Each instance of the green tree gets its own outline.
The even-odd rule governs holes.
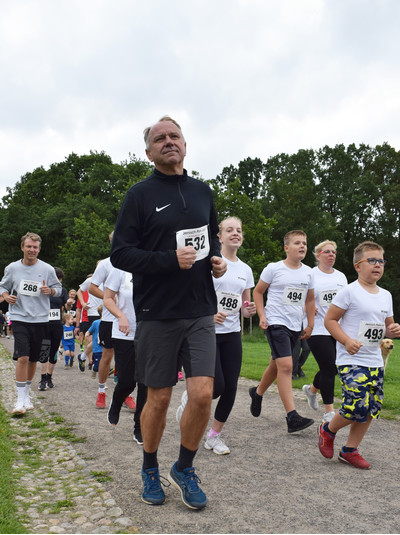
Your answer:
[[[40,257],[55,266],[64,268],[66,284],[75,285],[82,281],[88,270],[89,265],[94,265],[104,252],[104,243],[108,246],[107,235],[114,226],[121,202],[129,187],[149,174],[152,168],[150,164],[131,156],[129,160],[115,165],[109,156],[104,153],[89,152],[91,154],[80,156],[71,153],[63,162],[52,164],[48,170],[40,167],[24,175],[14,188],[9,188],[0,208],[0,235],[2,239],[3,249],[0,267],[2,271],[6,265],[20,256],[20,237],[28,231],[35,232],[42,236],[43,243]],[[77,237],[79,233],[78,225],[85,219],[91,223],[90,232],[86,232],[86,250],[95,255],[87,261],[85,249],[78,247],[79,253],[74,259],[77,266],[84,266],[84,272],[79,276],[76,268],[69,272],[72,265],[68,262],[68,269],[63,264],[67,257],[63,248],[72,234]],[[97,253],[98,235],[105,241]]]

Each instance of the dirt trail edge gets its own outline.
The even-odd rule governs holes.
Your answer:
[[[97,383],[89,371],[80,372],[77,365],[66,370],[61,359],[54,373],[55,389],[38,392],[39,370],[33,384],[33,393],[44,409],[58,413],[75,426],[75,434],[86,438],[86,442],[74,444],[74,448],[83,455],[89,468],[95,471],[107,471],[113,480],[103,484],[118,506],[131,518],[142,533],[398,533],[400,528],[399,500],[400,476],[399,422],[381,420],[373,423],[362,444],[361,452],[372,465],[372,470],[362,471],[339,463],[336,457],[348,431],[339,432],[334,460],[323,459],[318,450],[317,427],[323,412],[322,407],[316,413],[309,408],[301,392],[296,392],[296,405],[301,414],[314,418],[316,422],[311,428],[296,434],[287,434],[284,411],[276,388],[264,396],[262,414],[258,419],[250,416],[248,388],[255,382],[240,379],[236,403],[222,435],[232,451],[230,455],[218,456],[204,448],[202,442],[194,462],[208,500],[208,506],[203,511],[192,511],[185,507],[178,492],[171,487],[166,489],[166,503],[162,506],[149,506],[140,501],[142,450],[132,439],[133,424],[132,413],[123,407],[119,425],[114,431],[107,422],[107,410],[95,409]],[[177,457],[179,448],[179,428],[174,416],[186,383],[180,381],[174,390],[165,432],[159,450],[160,473],[165,476]],[[109,378],[107,393],[107,409],[114,386],[113,380]],[[13,340],[1,339],[1,343],[11,353]]]

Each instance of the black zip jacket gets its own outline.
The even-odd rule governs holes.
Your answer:
[[[186,319],[212,315],[217,312],[216,297],[212,280],[210,257],[221,256],[218,235],[218,226],[211,189],[204,183],[187,175],[186,171],[181,175],[165,175],[155,169],[149,177],[131,187],[126,194],[116,222],[110,257],[113,266],[133,274],[133,290],[135,311],[138,321],[146,320]],[[208,235],[210,250],[208,257],[197,261],[190,270],[180,270],[176,254],[177,245],[176,232],[183,229],[193,229],[202,227],[208,224]]]

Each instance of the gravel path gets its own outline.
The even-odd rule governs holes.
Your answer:
[[[33,391],[40,408],[37,417],[56,412],[75,425],[73,433],[86,439],[83,443],[65,444],[61,459],[69,458],[70,466],[62,469],[64,477],[80,479],[74,488],[74,495],[82,506],[73,519],[59,520],[47,511],[41,511],[34,532],[70,533],[129,532],[156,533],[398,533],[400,522],[398,505],[400,457],[398,445],[400,422],[380,420],[373,423],[361,446],[361,452],[372,465],[372,470],[364,471],[340,464],[336,458],[327,461],[317,451],[317,424],[300,433],[288,435],[283,410],[276,388],[264,396],[262,417],[255,419],[250,415],[248,389],[252,382],[240,378],[236,404],[222,435],[232,451],[230,455],[218,456],[200,446],[195,462],[196,469],[208,498],[208,505],[202,512],[186,509],[176,489],[166,488],[167,501],[163,506],[148,506],[140,501],[142,449],[132,439],[132,414],[122,408],[120,422],[114,432],[106,420],[106,411],[95,409],[97,385],[90,372],[81,373],[76,366],[65,370],[61,361],[57,366],[54,377],[55,389],[38,392],[39,371]],[[164,477],[177,457],[179,445],[179,433],[175,412],[185,385],[181,381],[174,390],[166,428],[159,452],[160,471]],[[12,362],[2,359],[2,404],[8,409],[12,407],[15,396]],[[301,392],[296,392],[296,404],[300,413],[318,420],[322,415],[322,408],[316,413],[309,408]],[[111,481],[100,483],[90,475],[98,471],[109,473]],[[14,432],[19,433],[20,423],[32,415],[13,420]],[[113,381],[108,380],[107,407],[113,390]],[[13,345],[10,340],[1,339],[1,343],[10,351]],[[341,432],[337,438],[338,448],[343,442],[347,432]],[[44,530],[51,516],[54,524],[50,530]],[[46,444],[47,452],[54,451],[54,444]],[[39,496],[40,500],[47,501],[47,497]],[[92,497],[86,501],[88,490]]]

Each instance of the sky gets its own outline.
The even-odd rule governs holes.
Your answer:
[[[264,160],[279,153],[291,154],[303,149],[354,143],[374,146],[385,142],[400,150],[400,75],[399,60],[400,38],[400,1],[391,0],[0,0],[0,198],[28,172],[62,161],[73,152],[80,155],[94,151],[107,153],[116,164],[129,159],[131,155],[145,159],[143,129],[167,113],[181,124],[187,143],[186,170],[196,171],[205,178],[213,178],[225,168],[249,157]]]

